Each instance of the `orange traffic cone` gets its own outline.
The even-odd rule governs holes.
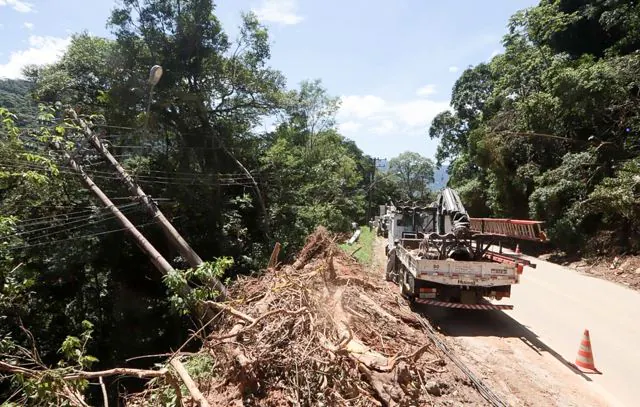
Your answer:
[[[585,329],[579,348],[575,364],[577,367],[590,370],[595,372],[600,373],[596,368],[594,364],[593,354],[592,352],[589,332],[588,329]]]
[[[519,244],[517,244],[515,249],[515,253],[517,254],[521,254],[520,247],[519,249]]]

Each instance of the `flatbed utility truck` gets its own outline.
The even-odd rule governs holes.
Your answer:
[[[443,307],[485,310],[512,309],[513,305],[493,304],[486,299],[500,300],[510,297],[512,285],[518,284],[525,265],[535,269],[535,265],[517,256],[502,253],[502,244],[519,239],[545,241],[546,237],[541,228],[542,222],[505,219],[494,219],[470,218],[461,202],[457,192],[449,188],[444,188],[435,202],[429,206],[400,205],[390,204],[384,218],[387,222],[388,238],[385,250],[387,255],[386,279],[397,283],[403,296],[414,302]],[[498,251],[490,250],[495,244],[499,247]]]

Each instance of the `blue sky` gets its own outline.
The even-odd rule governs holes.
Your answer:
[[[289,87],[295,87],[304,79],[320,78],[330,94],[342,98],[342,106],[338,114],[339,127],[343,135],[356,141],[360,148],[372,156],[390,158],[408,149],[432,158],[438,142],[427,139],[429,121],[439,112],[448,108],[452,85],[464,68],[488,60],[502,49],[501,40],[509,17],[518,10],[535,5],[537,0],[460,0],[454,1],[410,0],[228,0],[217,2],[216,13],[232,37],[239,22],[240,11],[254,10],[269,28],[272,45],[271,65],[286,75]],[[0,77],[18,77],[24,63],[52,63],[68,44],[70,33],[86,30],[95,35],[110,36],[105,23],[114,4],[114,0],[0,0]]]

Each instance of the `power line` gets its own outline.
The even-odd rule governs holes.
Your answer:
[[[23,227],[33,226],[38,224],[51,223],[55,218],[59,218],[67,216],[66,221],[89,216],[94,213],[99,213],[108,209],[104,207],[96,207],[89,208],[81,211],[69,212],[61,214],[50,215],[34,218],[30,218],[16,221],[16,226]],[[132,204],[116,205],[116,207],[120,209],[125,208],[129,206],[137,205],[137,203],[130,203]]]
[[[192,185],[198,181],[202,181],[202,177],[181,178],[149,176],[141,175],[137,175],[132,177],[138,181],[149,183],[179,185]],[[240,178],[229,177],[225,178],[220,178],[212,185],[221,186],[253,186],[249,177],[245,178]],[[35,164],[25,163],[17,163],[15,164],[2,164],[2,166],[12,168],[15,170],[25,169],[34,170],[48,170]],[[120,177],[110,172],[98,171],[92,171],[91,177],[112,180],[120,180]],[[61,174],[77,176],[78,174],[71,170],[65,170],[66,166],[56,169]],[[270,179],[261,179],[264,181]],[[193,174],[198,175],[198,173]]]
[[[44,245],[53,244],[63,242],[87,238],[99,236],[117,232],[129,230],[126,228],[121,228],[119,229],[115,229],[102,232],[95,233],[79,236],[75,236],[71,238],[55,240],[54,241],[38,243],[20,246],[5,247],[5,249],[11,250],[15,250],[29,248],[38,247]],[[150,225],[155,224],[155,222],[149,222],[142,224],[136,225],[136,228],[143,228]],[[173,218],[172,220],[179,218],[180,217]]]
[[[95,205],[91,206],[81,207],[77,205],[56,205],[49,207],[41,206],[43,207],[35,206],[30,204],[12,203],[11,208],[21,208],[36,209],[52,211],[68,208],[75,209],[81,209],[76,211],[59,213],[32,218],[17,219],[16,223],[21,223],[53,218],[69,216],[73,217],[78,214],[98,211],[108,209],[104,207]],[[161,204],[174,202],[172,198],[152,197],[151,198],[156,204]],[[124,196],[122,197],[116,197],[110,198],[112,201],[117,200],[123,200],[136,201],[140,198],[137,196]],[[120,204],[115,206],[119,208],[125,204]]]
[[[29,230],[27,230],[4,236],[2,238],[11,238],[49,230],[63,227],[66,229],[38,236],[37,238],[42,238],[59,233],[77,229],[78,226],[70,228],[66,228],[68,226],[83,222],[87,222],[93,218],[92,224],[98,223],[113,218],[115,215],[111,215],[104,217],[108,213],[102,213],[97,215],[98,218],[102,217],[104,218],[95,220],[92,214],[78,217],[58,224],[52,225],[46,227]],[[140,204],[136,203],[134,204],[130,204],[120,212],[130,212],[134,209],[140,209],[133,207]],[[31,225],[20,225],[20,227],[29,226]],[[80,225],[81,227],[86,225]]]
[[[133,177],[137,182],[149,184],[166,185],[177,185],[190,186],[198,184],[203,184],[217,186],[246,186],[248,187],[253,185],[250,180],[220,179],[213,183],[206,183],[200,178],[195,177],[191,179],[165,179],[153,177],[146,177],[135,176]],[[121,179],[115,175],[89,174],[94,178],[119,181]],[[75,172],[57,169],[60,174],[69,175],[76,177],[79,175]],[[14,170],[26,169],[33,170],[42,168],[25,167],[15,166]]]

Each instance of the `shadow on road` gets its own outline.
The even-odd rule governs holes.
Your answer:
[[[486,311],[455,309],[417,305],[413,309],[427,318],[435,329],[449,337],[487,337],[518,338],[535,352],[541,355],[545,352],[552,356],[567,367],[574,373],[591,383],[592,379],[585,373],[580,371],[571,363],[539,339],[537,335],[504,312],[498,311]]]

